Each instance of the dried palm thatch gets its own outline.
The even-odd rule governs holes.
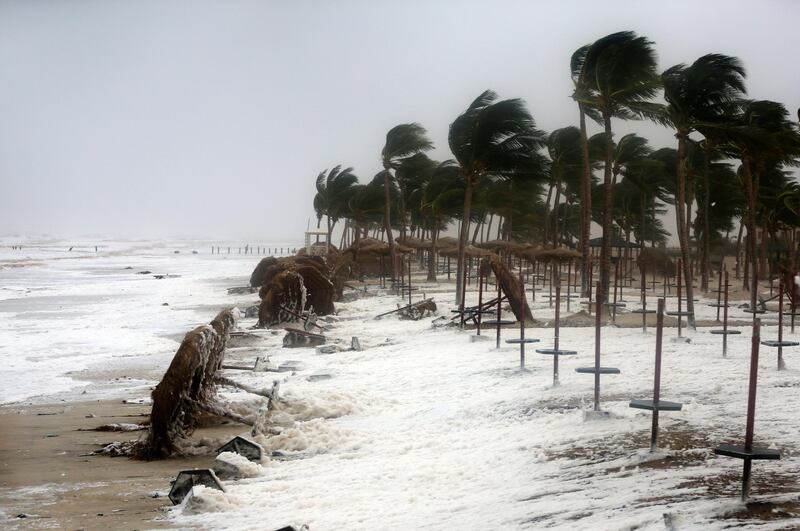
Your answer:
[[[301,275],[306,291],[305,309],[312,311],[319,315],[328,315],[335,313],[334,302],[335,291],[332,282],[328,279],[327,272],[324,274],[317,268],[307,265],[303,265],[296,268],[296,271]]]
[[[287,269],[277,273],[259,290],[262,298],[259,308],[259,319],[256,326],[260,328],[271,326],[284,322],[289,322],[297,319],[293,314],[286,311],[282,307],[289,308],[298,314],[302,313],[306,303],[306,289],[301,274],[293,269]]]
[[[644,265],[646,272],[650,273],[655,272],[661,275],[676,276],[676,264],[670,257],[666,250],[659,248],[643,248],[637,258],[637,264],[640,268]]]
[[[197,404],[209,404],[215,393],[214,377],[223,362],[225,346],[235,322],[233,313],[231,309],[220,312],[210,324],[201,326],[187,333],[162,379],[152,393],[153,404],[150,418],[151,422],[147,438],[135,450],[135,454],[144,458],[162,458],[178,452],[175,442],[190,435],[196,427],[202,410]]]
[[[470,245],[464,247],[465,256],[470,257],[488,257],[495,255],[491,251]],[[440,256],[449,257],[453,258],[458,256],[458,247],[451,247],[439,251]]]
[[[483,259],[481,267],[485,273],[489,267],[494,274],[500,286],[500,288],[507,298],[511,309],[518,321],[523,321],[527,324],[533,324],[534,320],[526,299],[522,293],[522,289],[517,279],[509,270],[499,256],[493,254]]]
[[[537,251],[534,255],[536,260],[545,262],[554,261],[565,262],[571,260],[582,258],[581,252],[563,247],[559,247],[557,248],[544,249]]]
[[[495,250],[496,252],[503,251],[508,251],[516,248],[520,245],[518,242],[503,240],[495,239],[497,240],[492,240],[478,244],[480,248]]]
[[[437,240],[437,245],[440,249],[444,249],[452,247],[457,247],[459,243],[458,239],[451,237],[439,237]]]
[[[401,244],[412,249],[420,249],[427,250],[432,248],[433,244],[432,240],[423,240],[419,238],[409,236],[402,240],[396,237],[396,241]]]
[[[250,278],[250,287],[258,288],[263,285],[265,274],[268,268],[278,263],[278,259],[271,256],[270,257],[266,257],[261,260],[253,271]]]

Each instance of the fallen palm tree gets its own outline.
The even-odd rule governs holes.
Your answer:
[[[488,274],[489,267],[494,274],[503,293],[507,298],[511,309],[518,321],[523,321],[529,324],[533,324],[534,320],[526,299],[523,294],[521,287],[516,277],[512,274],[499,256],[492,254],[484,258],[481,264],[484,274]]]
[[[150,417],[150,427],[146,440],[136,445],[133,453],[144,458],[162,458],[179,452],[175,442],[189,436],[197,426],[200,416],[204,412],[227,416],[224,408],[214,403],[216,388],[215,377],[223,362],[225,347],[231,330],[235,323],[233,311],[229,309],[220,312],[210,324],[198,327],[186,334],[163,378],[152,392],[153,405]]]

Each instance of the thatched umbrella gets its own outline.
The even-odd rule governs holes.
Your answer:
[[[509,251],[521,245],[517,242],[496,239],[478,244],[478,246],[485,249],[489,249],[493,250],[497,252],[501,251]]]
[[[404,239],[406,240],[400,241],[400,238],[396,238],[397,242],[407,247],[414,249],[430,250],[434,243],[430,240],[424,240],[414,237],[409,236]]]
[[[459,242],[457,238],[451,237],[439,237],[437,240],[437,246],[442,249],[453,247],[457,247]]]
[[[465,256],[470,257],[486,257],[494,255],[494,253],[488,250],[477,247],[468,244],[465,248]],[[453,258],[458,256],[458,247],[449,247],[439,251],[440,256],[449,257]]]
[[[564,262],[580,258],[582,257],[581,253],[575,250],[562,247],[557,248],[538,250],[534,255],[536,260],[545,262],[552,261]]]
[[[490,267],[495,276],[502,291],[506,296],[513,312],[518,321],[522,321],[533,324],[534,320],[526,299],[522,294],[522,289],[517,279],[511,272],[503,262],[501,258],[493,253],[491,253],[481,262],[481,268],[485,270]]]

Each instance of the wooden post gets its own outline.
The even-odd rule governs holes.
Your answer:
[[[408,302],[410,306],[412,303],[412,296],[411,291],[412,293],[411,271],[411,258],[409,255],[408,262]]]
[[[595,319],[595,349],[594,398],[594,411],[600,411],[600,367],[601,345],[601,317],[602,313],[601,302],[602,299],[601,292],[602,287],[599,281],[596,288],[596,297],[597,305]]]
[[[519,320],[520,324],[520,369],[523,370],[525,369],[525,319],[523,315],[523,318]],[[519,279],[521,292],[521,300],[524,301],[525,297],[524,276],[522,271],[520,267]]]
[[[682,337],[682,298],[681,289],[682,277],[681,272],[682,268],[681,260],[678,260],[677,279],[677,287],[678,309],[678,337]]]
[[[720,267],[719,276],[719,284],[717,292],[717,306],[716,321],[719,322],[720,320],[720,304],[722,296],[722,290],[723,274],[722,267]]]
[[[757,379],[759,352],[760,336],[760,319],[755,319],[753,326],[751,353],[751,362],[749,380],[749,388],[747,412],[745,443],[744,448],[747,453],[753,450],[754,422],[755,408],[757,388]],[[742,488],[742,500],[746,500],[749,495],[751,480],[751,467],[752,463],[751,459],[745,459],[743,465]]]
[[[642,331],[646,332],[647,328],[646,319],[647,314],[646,293],[646,267],[642,261],[640,273],[641,279],[641,293],[642,315]]]
[[[481,334],[481,327],[483,307],[483,303],[482,299],[484,283],[484,277],[482,267],[481,269],[479,265],[479,290],[478,303],[477,326],[477,335],[480,336]]]
[[[569,313],[570,310],[571,287],[572,271],[572,258],[568,261],[567,284],[567,304],[566,308]]]
[[[727,270],[725,270],[724,275],[725,275],[724,286],[724,297],[723,320],[723,357],[726,357],[727,353],[727,348],[728,312],[729,290],[729,275]]]
[[[497,313],[496,336],[496,348],[499,349],[500,345],[500,340],[501,318],[501,304],[502,300],[501,285],[498,278],[497,283],[497,290],[498,294],[497,299]]]
[[[554,337],[554,350],[559,351],[559,340],[560,318],[560,285],[556,285],[556,305],[555,314]],[[559,356],[556,352],[553,357],[554,361],[554,386],[559,386],[559,371],[558,367],[559,363]]]
[[[778,347],[778,370],[784,370],[785,366],[782,355],[783,335],[782,331],[783,323],[783,307],[784,309],[783,298],[784,289],[783,282],[783,277],[781,277],[779,284],[779,296],[778,339],[779,346]]]
[[[658,303],[657,318],[656,349],[655,358],[653,402],[657,406],[653,408],[651,431],[651,444],[650,451],[653,452],[657,449],[658,443],[659,417],[659,411],[658,407],[660,396],[661,363],[662,357],[663,326],[664,312],[664,299],[659,299]]]

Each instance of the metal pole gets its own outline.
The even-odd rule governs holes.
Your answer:
[[[559,349],[559,334],[560,312],[560,287],[558,284],[555,289],[556,293],[555,325],[554,328],[554,349],[557,353]],[[556,352],[553,357],[554,361],[554,387],[559,385],[559,375],[558,368],[559,356]]]
[[[480,336],[481,334],[481,327],[483,307],[482,302],[483,289],[484,277],[482,268],[479,268],[479,292],[478,303],[477,326],[477,335]]]
[[[524,316],[520,321],[520,369],[523,370],[525,369],[525,325]],[[524,275],[521,269],[520,270],[519,277],[521,293],[521,301],[522,299],[524,302],[525,296]]]
[[[756,395],[760,337],[760,328],[761,324],[760,319],[754,319],[751,352],[751,358],[747,416],[745,442],[745,451],[748,452],[752,451]],[[742,500],[746,500],[749,494],[751,479],[751,459],[745,459],[743,467],[742,486]]]
[[[597,305],[595,319],[595,349],[594,398],[594,411],[600,411],[600,373],[601,329],[601,285],[598,281],[596,288],[596,303]]]
[[[723,357],[726,357],[727,353],[727,347],[728,313],[728,307],[729,285],[729,275],[727,270],[725,270],[724,291],[723,325]]]
[[[500,326],[501,314],[501,304],[502,300],[501,289],[501,285],[498,278],[497,281],[497,289],[498,293],[497,300],[497,312],[496,335],[496,348],[499,349],[500,345],[500,332],[501,324]]]
[[[408,302],[410,306],[412,303],[412,297],[411,290],[412,292],[411,271],[411,258],[409,255],[408,262]]]
[[[781,370],[785,368],[782,355],[782,347],[783,335],[782,331],[783,323],[783,291],[784,293],[783,284],[783,277],[781,277],[779,284],[779,306],[778,329],[778,340],[779,344],[778,349],[778,370]]]
[[[646,268],[643,261],[642,263],[640,272],[641,278],[641,291],[642,313],[642,331],[646,332],[647,328],[646,323],[646,317],[647,313],[646,308]]]
[[[659,417],[659,412],[658,408],[660,397],[661,362],[662,354],[663,326],[665,299],[661,298],[658,302],[657,319],[656,348],[655,359],[654,380],[653,409],[651,435],[651,446],[650,451],[654,452],[658,445]]]
[[[722,268],[720,268],[719,275],[719,284],[717,292],[717,306],[716,321],[719,322],[720,320],[720,305],[722,294],[721,292],[722,290],[723,275]]]
[[[567,284],[567,300],[566,304],[567,304],[566,308],[569,313],[570,309],[571,288],[572,270],[572,258],[568,261]]]
[[[682,337],[682,301],[681,286],[682,282],[681,267],[681,260],[678,260],[677,281],[678,312],[678,337]]]

